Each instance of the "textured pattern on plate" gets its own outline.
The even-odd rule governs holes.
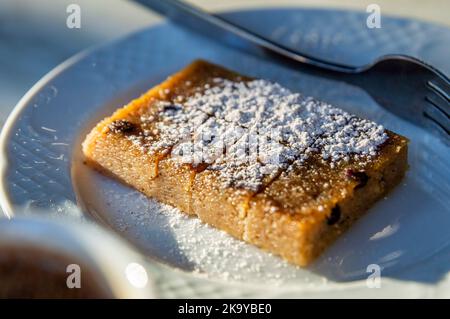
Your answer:
[[[313,287],[295,283],[289,286],[263,286],[210,280],[149,262],[149,270],[153,271],[161,297],[304,297],[336,297],[336,291],[345,291],[345,297],[375,297],[382,292],[384,297],[398,297],[449,296],[448,264],[449,260],[450,197],[448,157],[448,149],[432,136],[404,122],[380,109],[364,92],[340,83],[332,83],[256,59],[191,34],[172,25],[164,25],[137,33],[121,41],[78,56],[66,63],[37,84],[21,102],[7,125],[3,138],[10,137],[4,150],[8,160],[2,172],[5,194],[1,206],[8,211],[13,208],[16,214],[36,213],[36,209],[41,209],[42,213],[81,215],[72,184],[76,173],[73,165],[79,161],[80,143],[88,129],[101,118],[196,58],[203,58],[253,76],[277,81],[295,91],[302,91],[337,105],[355,114],[364,116],[411,138],[410,155],[411,169],[405,186],[400,188],[390,200],[379,204],[380,210],[361,221],[353,236],[347,236],[333,247],[328,255],[318,262],[311,271],[329,279],[330,284]],[[359,56],[366,59],[391,51],[415,54],[442,69],[449,71],[448,57],[450,48],[441,44],[450,37],[448,29],[413,21],[383,17],[383,28],[371,39],[369,31],[360,29],[360,24],[365,25],[365,15],[348,13],[343,18],[346,22],[332,19],[339,13],[334,11],[300,10],[277,10],[227,14],[242,22],[251,23],[263,20],[262,32],[268,34],[274,30],[272,23],[284,29],[279,38],[302,38],[297,43],[302,46],[307,39],[311,39],[309,46],[314,52],[328,54],[333,51],[342,56]],[[383,289],[367,289],[365,280],[353,281],[366,277],[366,265],[378,262],[383,268]],[[334,46],[324,47],[322,40],[337,28],[345,41],[330,40]],[[349,51],[344,44],[351,44],[361,40],[361,51]],[[309,22],[324,20],[324,14],[328,23],[310,28]],[[299,30],[311,30],[299,36],[294,34]],[[405,43],[412,33],[416,41]],[[355,29],[360,31],[360,35],[354,38]],[[352,281],[340,284],[335,281]]]

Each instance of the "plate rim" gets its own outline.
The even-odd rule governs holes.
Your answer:
[[[9,193],[7,186],[7,172],[9,164],[8,153],[8,143],[14,127],[23,111],[29,106],[29,102],[35,95],[39,93],[42,88],[55,77],[62,73],[71,66],[75,64],[83,58],[89,55],[93,51],[98,47],[86,49],[65,60],[47,73],[32,86],[20,99],[9,114],[0,132],[0,208],[7,219],[12,219],[14,216],[12,204],[8,195]]]
[[[129,33],[122,37],[87,48],[75,54],[52,69],[36,82],[19,100],[7,117],[0,132],[0,207],[2,211],[0,218],[5,217],[10,220],[15,217],[13,205],[8,187],[8,176],[7,172],[10,164],[8,153],[8,145],[14,126],[20,118],[20,115],[30,106],[29,101],[37,94],[53,79],[76,64],[81,60],[101,49],[106,49],[115,43],[123,41],[127,38],[150,29],[168,24],[166,21],[153,23]],[[274,295],[281,294],[298,294],[304,297],[309,293],[313,294],[338,291],[344,292],[348,289],[365,289],[367,292],[366,279],[361,279],[356,281],[346,282],[337,282],[329,281],[325,286],[313,287],[300,285],[296,287],[292,285],[282,285],[274,287]],[[399,286],[395,288],[400,297],[406,297],[405,291],[412,288],[419,288],[413,290],[422,292],[423,297],[430,296],[429,292],[430,288],[435,291],[442,285],[450,285],[450,271],[445,276],[431,286],[421,282],[411,281],[406,281],[388,277],[383,277],[383,289],[387,286]],[[197,281],[201,279],[210,283],[231,288],[245,289],[241,283],[231,281],[227,282],[222,281],[212,278],[203,278],[182,270],[172,268],[183,277],[189,277],[188,280]],[[270,7],[272,8],[256,9],[246,8],[242,10],[227,11],[223,13],[262,11],[268,11],[276,9],[287,9],[290,7]],[[253,283],[246,283],[248,293],[256,293],[257,289],[261,289],[262,285]],[[358,10],[345,9],[303,8],[293,7],[296,9],[303,9],[351,11],[356,11]],[[446,297],[445,293],[435,292],[436,297]],[[410,18],[413,20],[425,23],[431,23],[431,22]],[[401,19],[405,17],[392,16],[392,18]],[[449,27],[434,23],[433,24],[447,28]],[[154,262],[149,261],[149,263],[155,266]],[[263,292],[263,295],[268,294]]]

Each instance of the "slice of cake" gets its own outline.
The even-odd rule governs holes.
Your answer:
[[[278,255],[298,265],[307,265],[313,260],[376,201],[387,194],[403,177],[407,168],[407,140],[370,121],[361,119],[330,105],[291,91],[278,84],[263,80],[252,79],[203,61],[196,61],[189,66],[138,98],[98,124],[87,137],[83,144],[83,150],[88,164],[121,180],[147,195],[199,218],[203,221],[230,234]]]

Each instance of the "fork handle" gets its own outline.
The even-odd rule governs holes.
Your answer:
[[[216,40],[219,39],[235,46],[251,51],[255,54],[267,56],[269,55],[290,64],[294,61],[301,64],[311,66],[325,70],[349,73],[357,73],[361,70],[357,67],[326,61],[306,54],[295,51],[288,47],[267,38],[248,29],[227,20],[217,15],[211,14],[199,8],[178,0],[134,0],[137,2],[167,17],[177,23],[203,34]]]

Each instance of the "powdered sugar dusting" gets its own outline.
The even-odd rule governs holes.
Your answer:
[[[226,121],[243,127],[258,129],[257,134],[265,136],[271,134],[272,138],[276,135],[276,141],[297,149],[299,154],[306,151],[308,147],[313,151],[319,150],[324,159],[335,161],[345,159],[348,154],[359,154],[365,156],[375,156],[377,146],[384,142],[387,137],[382,126],[370,121],[358,118],[340,109],[307,96],[292,92],[278,84],[263,80],[256,80],[248,82],[235,82],[223,80],[220,85],[207,90],[203,94],[198,93],[189,99],[185,105],[202,110]]]
[[[127,138],[143,151],[153,154],[160,152],[164,153],[178,143],[185,140],[189,140],[197,127],[207,120],[208,116],[202,111],[190,108],[186,108],[182,106],[163,101],[158,101],[154,108],[160,111],[158,115],[153,113],[141,116],[140,120],[142,129],[139,134],[127,135]]]
[[[338,108],[298,93],[294,93],[278,84],[263,80],[255,80],[247,82],[237,82],[216,78],[213,87],[209,85],[186,100],[184,105],[171,104],[164,116],[164,120],[157,123],[156,128],[159,133],[158,140],[150,142],[150,149],[172,148],[172,158],[180,163],[193,165],[208,164],[207,169],[217,171],[225,187],[232,185],[257,191],[263,184],[265,179],[276,174],[294,162],[300,164],[314,153],[319,153],[324,161],[329,161],[332,165],[340,161],[348,161],[351,155],[357,155],[361,161],[376,155],[378,146],[388,138],[383,127],[371,121],[358,118]]]

